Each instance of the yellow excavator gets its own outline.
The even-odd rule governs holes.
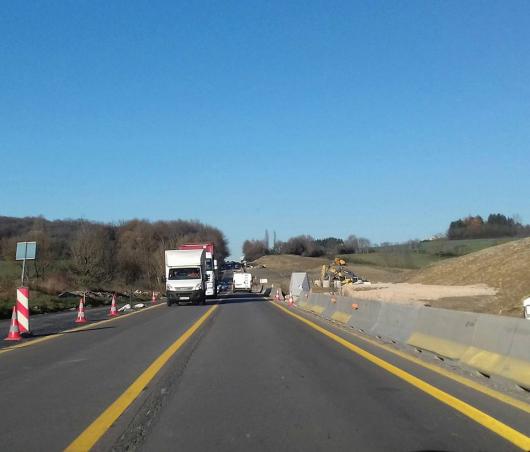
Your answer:
[[[346,262],[345,260],[339,257],[336,257],[331,265],[323,265],[321,271],[321,281],[330,280],[330,286],[332,285],[332,281],[340,281],[341,285],[363,281],[363,279],[351,271],[345,268]]]

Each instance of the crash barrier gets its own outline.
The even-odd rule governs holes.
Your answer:
[[[392,342],[406,344],[420,351],[428,351],[443,359],[452,360],[477,371],[487,377],[500,377],[510,381],[525,389],[530,389],[530,321],[522,319],[420,306],[359,299],[334,295],[315,293],[303,293],[296,300],[297,305],[326,319],[347,325],[361,332]]]

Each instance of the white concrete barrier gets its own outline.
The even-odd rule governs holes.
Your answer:
[[[389,303],[338,296],[332,297],[326,294],[311,294],[303,308],[327,319],[340,322],[368,334],[412,346],[461,363],[478,371],[488,377],[502,377],[526,389],[530,389],[530,322],[522,319],[418,306]]]

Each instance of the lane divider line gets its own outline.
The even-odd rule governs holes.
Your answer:
[[[518,431],[467,403],[449,394],[411,374],[357,346],[311,321],[280,306],[271,302],[276,307],[291,316],[295,318],[334,341],[397,377],[417,388],[441,402],[447,405],[510,442],[525,451],[530,450],[530,437]]]
[[[169,360],[188,340],[193,335],[218,307],[218,305],[213,305],[183,334],[149,365],[145,371],[109,406],[66,448],[65,452],[86,451],[90,450],[112,425],[136,399]]]
[[[55,333],[39,338],[29,340],[16,345],[0,349],[0,355],[19,349],[42,343],[65,335],[65,334],[78,331],[89,330],[95,327],[132,316],[161,306],[165,306],[165,304],[157,304],[157,305],[144,308],[138,311],[135,311],[121,315],[120,316],[93,322],[82,326],[73,328]]]
[[[383,343],[378,342],[368,337],[363,336],[354,331],[348,329],[343,332],[353,336],[358,339],[398,356],[415,364],[445,377],[453,380],[478,392],[480,392],[492,398],[507,404],[513,407],[530,414],[530,405],[523,401],[502,393],[492,388],[483,385],[470,379],[452,372],[436,365],[426,362],[407,353],[393,348]]]

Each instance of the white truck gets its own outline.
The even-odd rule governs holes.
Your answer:
[[[233,272],[233,292],[240,291],[244,291],[251,292],[252,284],[252,274],[245,272]]]
[[[170,306],[174,303],[178,303],[183,302],[197,304],[204,304],[206,297],[206,286],[207,280],[205,249],[195,250],[165,250],[165,267],[166,289],[167,305]]]
[[[218,275],[217,260],[215,254],[215,246],[213,242],[209,242],[207,243],[198,243],[184,244],[179,246],[178,250],[193,250],[204,249],[205,251],[207,281],[206,288],[206,296],[214,299],[217,295],[217,287]]]

